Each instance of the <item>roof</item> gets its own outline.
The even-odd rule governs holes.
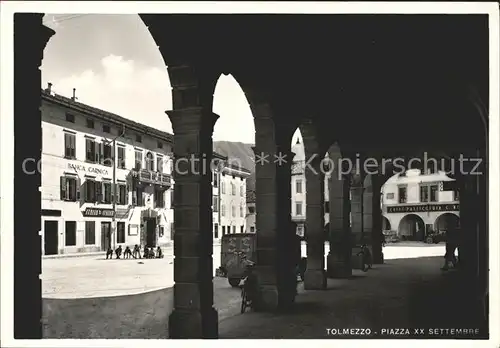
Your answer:
[[[154,128],[149,127],[145,125],[128,119],[110,112],[78,102],[70,98],[56,94],[52,94],[48,91],[43,89],[41,91],[41,98],[45,101],[63,106],[71,110],[77,111],[91,116],[100,120],[116,124],[117,125],[124,125],[128,128],[140,133],[149,135],[165,141],[173,145],[174,141],[173,134],[166,132],[160,131]],[[227,160],[227,157],[213,151],[213,157],[218,159]]]

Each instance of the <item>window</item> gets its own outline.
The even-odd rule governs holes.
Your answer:
[[[236,217],[236,209],[234,208],[236,208],[233,204],[231,207],[231,211],[232,217]]]
[[[157,148],[162,149],[163,147],[163,143],[159,141],[158,140],[157,147]]]
[[[222,226],[222,235],[223,237],[226,233],[226,231],[225,226]]]
[[[159,236],[160,238],[164,236],[164,226],[159,226]]]
[[[296,180],[296,193],[302,193],[302,180]]]
[[[242,203],[240,206],[240,217],[244,217],[244,207]]]
[[[329,213],[329,202],[327,201],[328,202],[324,202],[324,213]]]
[[[406,186],[402,186],[398,188],[398,202],[401,203],[406,203],[407,199],[407,190]]]
[[[80,199],[80,188],[79,179],[73,177],[69,177],[61,176],[60,179],[60,199],[64,201],[76,201]]]
[[[103,125],[102,127],[102,131],[105,133],[111,133],[110,126],[108,125]]]
[[[146,156],[146,169],[150,171],[154,171],[154,155],[150,152],[148,152]]]
[[[216,222],[214,225],[214,238],[217,239],[218,237],[218,225]]]
[[[244,233],[244,226],[242,226],[244,225],[240,226],[240,233]]]
[[[142,137],[140,135],[136,135],[136,142],[142,142]]]
[[[143,155],[142,150],[135,150],[135,162],[134,169],[138,170],[142,169]]]
[[[255,231],[255,227],[253,226],[250,227],[250,232],[254,233]]]
[[[226,207],[223,203],[221,206],[221,216],[225,216],[226,211]]]
[[[255,212],[255,207],[253,206],[249,206],[248,208],[249,214],[254,214]]]
[[[302,202],[296,202],[296,215],[302,215]]]
[[[454,199],[455,201],[459,201],[460,200],[460,196],[458,188],[457,190],[454,190]]]
[[[133,204],[137,206],[143,206],[144,204],[143,196],[144,190],[144,189],[145,188],[138,186],[133,193]]]
[[[231,226],[233,227],[232,232],[234,235],[236,232],[236,226],[235,225]]]
[[[155,190],[155,195],[154,200],[155,198],[155,204],[157,208],[163,208],[165,207],[164,190],[157,190],[159,189]]]
[[[127,188],[125,184],[118,184],[117,187],[118,187],[117,192],[117,204],[122,205],[127,205],[128,203],[128,199]]]
[[[95,245],[95,221],[86,221],[85,224],[85,245]]]
[[[386,195],[386,199],[394,199],[394,193],[387,193]]]
[[[213,174],[213,187],[217,188],[218,186],[218,174],[219,173],[215,172]]]
[[[124,169],[126,168],[125,163],[125,147],[119,146],[117,148],[117,158],[118,156],[117,163],[117,168]]]
[[[429,187],[426,185],[421,185],[420,188],[420,202],[428,202],[429,200]]]
[[[86,124],[87,128],[94,129],[95,126],[94,121],[94,120],[88,118],[86,121]]]
[[[65,117],[67,122],[74,123],[75,123],[75,116],[73,114],[67,113],[66,113]]]
[[[231,234],[231,228],[230,227],[232,226],[227,226],[227,233],[230,234]]]
[[[225,182],[221,181],[220,184],[221,194],[225,194]]]
[[[100,163],[106,166],[112,166],[113,160],[112,150],[112,146],[108,143],[103,143],[102,146],[102,155],[100,159]]]
[[[64,157],[68,159],[75,159],[76,157],[76,138],[75,134],[68,133],[64,133],[65,151]]]
[[[158,172],[163,173],[163,157],[159,155],[157,155],[156,160],[157,164],[156,167]]]
[[[117,222],[117,244],[120,244],[125,243],[125,222]]]
[[[431,185],[430,188],[430,201],[433,202],[437,202],[438,200],[438,196],[437,198],[438,192],[438,185]]]
[[[85,202],[89,202],[93,203],[102,200],[102,183],[96,181],[92,179],[87,179],[85,183]]]
[[[112,197],[111,190],[112,186],[111,182],[104,182],[102,183],[103,189],[103,197],[102,202],[106,204],[110,204],[112,203],[111,198]]]
[[[66,221],[65,224],[65,246],[75,246],[76,244],[76,221]]]
[[[236,186],[233,181],[232,183],[231,181],[231,193],[232,195],[236,195]]]
[[[213,199],[213,212],[217,212],[219,211],[218,206],[218,196],[215,196],[214,194]]]
[[[98,158],[96,150],[96,144],[94,140],[92,139],[88,139],[87,137],[86,142],[86,161],[91,162],[96,162],[96,158]]]

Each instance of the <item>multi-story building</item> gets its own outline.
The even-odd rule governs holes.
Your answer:
[[[173,226],[171,165],[172,135],[145,126],[105,111],[75,101],[75,99],[53,94],[49,87],[42,91],[42,150],[41,163],[42,185],[41,189],[42,209],[42,251],[44,255],[68,253],[102,251],[110,247],[140,244],[151,246],[167,244],[172,238]],[[113,184],[116,191],[116,202],[113,206]]]
[[[256,200],[255,191],[251,190],[248,190],[246,194],[246,203],[247,207],[246,220],[246,232],[249,233],[255,233],[256,231]]]
[[[50,86],[42,92],[42,151],[41,162],[38,167],[42,176],[41,198],[42,202],[42,251],[44,255],[69,253],[103,251],[109,247],[142,245],[155,246],[168,245],[173,239],[173,202],[172,157],[173,136],[108,112],[78,102],[73,98],[69,98],[52,93]],[[220,211],[219,186],[221,174],[226,175],[222,171],[215,171],[213,176],[214,212],[213,239],[219,239]],[[26,174],[38,169],[28,158],[25,162]],[[113,183],[116,190],[116,204],[113,205]],[[214,153],[215,159],[224,161],[228,159]]]
[[[230,233],[244,233],[246,230],[246,216],[247,212],[246,203],[246,179],[251,175],[250,171],[240,166],[234,165],[230,163],[226,163],[222,169],[219,176],[220,180],[220,220],[221,236]]]
[[[432,231],[445,230],[451,227],[459,227],[459,196],[454,184],[455,180],[449,177],[443,172],[421,174],[421,170],[413,169],[402,174],[398,174],[390,178],[383,186],[381,191],[382,199],[382,208],[384,224],[383,229],[395,231],[403,239],[423,241],[426,234]]]
[[[305,163],[306,163],[304,147],[299,138],[298,137],[296,142],[292,147],[292,151],[295,155],[293,161],[291,172],[291,208],[292,220],[296,225],[296,234],[304,238],[305,234],[306,208],[306,192]],[[329,219],[329,197],[328,184],[329,176],[325,174],[324,191],[324,212],[325,226],[327,226]]]

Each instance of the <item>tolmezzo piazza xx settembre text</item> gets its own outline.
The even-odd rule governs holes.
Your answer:
[[[473,336],[479,334],[479,329],[475,328],[431,328],[427,329],[403,328],[383,328],[379,330],[372,330],[368,328],[326,328],[326,334],[329,336],[398,336],[437,336]]]

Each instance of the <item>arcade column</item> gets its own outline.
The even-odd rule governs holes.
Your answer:
[[[373,175],[368,175],[365,180],[365,189],[363,193],[363,235],[365,240],[371,248],[373,261],[374,264],[383,264],[382,239],[382,216],[380,196],[381,184],[382,178],[374,173]]]
[[[40,213],[41,207],[41,199],[39,189],[41,185],[41,173],[37,171],[31,175],[25,175],[22,164],[25,158],[32,158],[38,163],[41,157],[42,140],[41,133],[41,74],[40,67],[42,62],[44,49],[50,38],[56,33],[52,30],[42,25],[43,14],[15,13],[14,18],[14,131],[16,135],[14,139],[14,191],[18,193],[14,198],[14,326],[14,338],[19,339],[37,339],[42,338],[41,311],[41,281],[39,277],[41,270],[41,238],[39,234],[41,227]],[[26,213],[33,215],[26,219]]]
[[[327,285],[325,269],[324,252],[325,237],[324,230],[324,175],[321,169],[321,162],[322,158],[316,154],[313,160],[308,162],[310,167],[306,166],[305,170],[306,186],[306,220],[307,242],[307,269],[305,273],[304,286],[305,290],[325,290]],[[307,145],[306,139],[304,143]]]
[[[200,96],[202,92],[190,66],[169,67],[172,84],[175,110],[167,111],[174,133],[174,165],[173,176],[175,181],[174,198],[174,226],[175,230],[174,241],[174,309],[169,318],[169,338],[218,338],[218,315],[213,306],[213,266],[212,253],[213,247],[212,232],[212,203],[212,174],[210,165],[212,156],[212,136],[214,124],[219,117],[210,110],[199,102],[204,99]],[[186,98],[187,95],[198,95],[198,98]]]
[[[354,268],[361,268],[361,259],[359,259],[355,256],[364,240],[363,230],[363,179],[364,177],[361,172],[361,175],[352,175],[352,185],[350,189],[351,201],[350,199],[351,213],[351,240],[352,254],[351,258],[353,262],[352,264]]]
[[[351,241],[350,218],[350,177],[343,175],[339,177],[338,172],[333,172],[329,180],[329,192],[330,218],[329,225],[330,229],[329,234],[330,250],[327,259],[327,276],[331,278],[347,278],[352,275],[351,258]]]
[[[256,145],[253,149],[256,156],[256,209],[257,257],[255,270],[259,288],[259,299],[256,304],[257,310],[262,311],[273,311],[287,308],[293,303],[296,293],[296,281],[290,248],[295,232],[292,227],[291,216],[291,163],[294,155],[290,152],[290,145],[292,132],[285,129],[275,120],[269,102],[259,95],[247,95],[255,119]],[[274,161],[280,154],[285,157],[287,163]]]

